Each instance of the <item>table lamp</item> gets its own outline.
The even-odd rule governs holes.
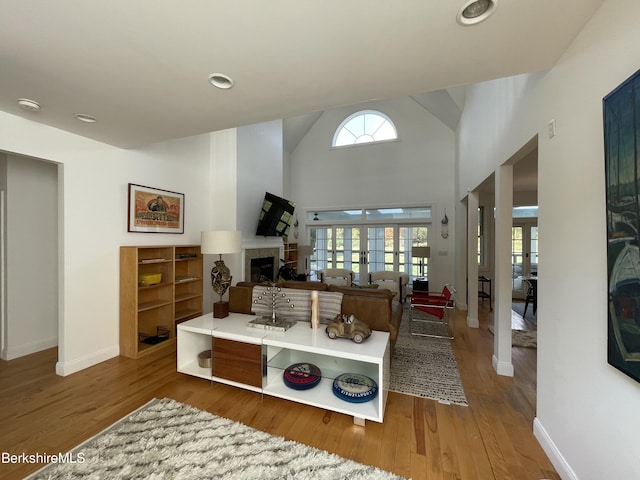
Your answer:
[[[219,254],[219,260],[216,260],[211,272],[211,279],[213,290],[220,296],[220,301],[213,304],[213,314],[214,318],[224,318],[228,316],[229,312],[229,303],[221,299],[231,284],[232,278],[229,268],[225,265],[222,259],[223,254],[239,253],[241,250],[240,231],[212,231],[210,232],[201,232],[201,250],[202,254]]]
[[[310,245],[298,245],[298,255],[299,259],[303,259],[304,273],[306,276],[309,272],[309,257],[313,255],[314,251],[313,247]],[[299,269],[300,261],[298,267]]]
[[[420,277],[424,279],[424,259],[430,257],[430,247],[426,246],[413,246],[411,253],[412,257],[416,258],[420,258]]]

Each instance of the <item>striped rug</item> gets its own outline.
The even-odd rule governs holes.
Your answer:
[[[443,326],[417,322],[411,323],[409,309],[405,308],[399,334],[391,361],[391,369],[389,390],[414,396],[429,398],[447,404],[468,405],[462,382],[453,350],[451,340],[439,338],[411,335],[411,330],[424,329],[419,333],[446,334]]]

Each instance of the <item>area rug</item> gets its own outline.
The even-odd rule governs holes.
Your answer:
[[[425,332],[424,328],[429,328],[428,324],[419,322],[411,323],[409,309],[405,309],[397,341],[391,361],[391,369],[389,390],[414,396],[432,399],[447,404],[468,405],[452,346],[451,340],[431,337],[415,336],[411,335],[411,329],[423,329],[421,333]],[[437,330],[440,326],[436,325],[431,333],[444,333]]]
[[[537,330],[528,330],[512,329],[512,346],[515,347],[533,348],[537,348]],[[494,335],[494,329],[492,325],[488,325],[488,330]]]
[[[528,306],[525,318],[524,313],[525,303],[521,302],[512,302],[512,310],[517,313],[521,317],[527,321],[533,324],[537,324],[537,315],[533,313],[533,307],[530,303]]]
[[[342,458],[336,455],[262,432],[241,424],[166,398],[159,400],[155,399],[73,450],[76,459],[83,458],[84,462],[51,464],[32,475],[29,479],[140,479],[150,480],[171,479],[262,479],[335,479],[386,480],[403,478],[386,471]]]

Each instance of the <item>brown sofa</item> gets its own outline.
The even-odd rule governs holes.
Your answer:
[[[372,330],[385,331],[390,333],[390,342],[392,351],[395,345],[403,313],[401,303],[393,299],[394,295],[390,290],[330,285],[320,282],[286,281],[279,284],[285,288],[294,288],[310,290],[339,292],[343,294],[342,305],[342,314],[353,314],[358,319],[367,323]],[[252,300],[252,290],[255,283],[247,282],[240,282],[235,286],[230,287],[229,294],[230,311],[240,313],[251,314]]]

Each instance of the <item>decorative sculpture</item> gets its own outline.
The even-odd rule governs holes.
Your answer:
[[[270,317],[262,316],[250,321],[249,325],[253,327],[281,331],[285,331],[294,326],[297,320],[290,320],[283,318],[279,318],[276,313],[279,306],[284,303],[293,309],[295,306],[287,296],[283,289],[274,283],[266,288],[265,292],[261,294],[254,300],[254,304],[264,304],[269,301],[271,308],[271,313]]]
[[[211,274],[211,279],[212,285],[214,292],[220,296],[220,301],[222,301],[222,297],[229,287],[231,285],[232,277],[230,273],[230,269],[227,267],[222,259],[220,259],[215,261],[215,265],[212,269]]]

